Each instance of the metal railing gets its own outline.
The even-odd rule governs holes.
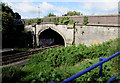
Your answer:
[[[101,57],[100,58],[100,62],[97,63],[82,71],[66,79],[59,83],[65,83],[70,82],[75,79],[88,72],[99,66],[99,70],[100,68],[99,73],[100,77],[102,77],[102,64],[106,62],[119,55],[120,55],[120,52],[117,52],[117,53],[107,58]],[[113,76],[112,78],[107,81],[109,82],[113,81],[116,77],[117,76]],[[49,83],[56,83],[52,81],[52,82]],[[120,74],[120,72],[117,73]]]

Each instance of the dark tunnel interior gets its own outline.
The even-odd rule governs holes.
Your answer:
[[[55,31],[49,28],[50,29],[47,29],[40,34],[39,37],[39,45],[42,46],[46,46],[59,45],[63,45],[64,46],[65,45],[63,37],[58,33]]]

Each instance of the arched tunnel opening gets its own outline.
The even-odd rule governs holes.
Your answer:
[[[63,37],[58,33],[50,28],[48,29],[47,29],[42,32],[41,33],[39,36],[39,46],[48,46],[57,45],[61,45],[65,46],[65,43]]]

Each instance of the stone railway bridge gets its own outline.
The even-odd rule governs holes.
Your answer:
[[[52,20],[56,18],[58,18],[60,19],[65,17],[52,17],[40,18],[44,21],[39,25],[36,25],[36,28],[31,25],[26,25],[25,28],[28,31],[33,31],[35,33],[35,37],[36,39],[34,41],[36,40],[38,46],[42,44],[42,45],[46,44],[50,45],[55,44],[61,44],[65,46],[74,44],[78,45],[79,44],[84,44],[88,46],[92,45],[93,44],[98,44],[107,41],[111,39],[114,39],[120,37],[120,24],[119,26],[120,18],[120,14],[116,15],[89,15],[88,17],[87,15],[89,24],[83,26],[84,16],[66,16],[69,17],[71,21],[72,20],[78,24],[72,25],[66,25],[62,24],[56,25],[55,24],[50,22],[50,20]]]
[[[57,25],[49,23],[42,23],[42,24],[34,26],[30,25],[26,25],[25,28],[28,31],[33,31],[35,34],[36,38],[37,46],[47,44],[51,45],[54,44],[61,44],[65,46],[68,46],[74,44],[78,45],[80,44],[84,44],[88,46],[95,44],[99,44],[106,41],[120,37],[120,25],[116,24],[92,24],[84,25],[80,24],[70,25],[65,25],[61,24]]]

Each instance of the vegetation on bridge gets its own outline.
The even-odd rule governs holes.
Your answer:
[[[86,25],[90,22],[88,22],[88,17],[86,16],[84,16],[83,24]]]
[[[41,24],[39,23],[44,22],[52,22],[57,25],[60,23],[67,24],[65,25],[70,24],[74,24],[75,22],[68,17],[66,16],[77,16],[84,15],[82,13],[74,11],[69,11],[66,13],[68,14],[62,15],[67,17],[58,17],[54,14],[52,13],[50,13],[46,16],[45,17],[40,19],[41,18],[37,19],[27,19],[25,20],[27,25],[29,25],[33,23]],[[45,18],[46,20],[44,20]],[[47,18],[48,19],[46,19],[46,18]],[[39,22],[38,23],[38,21],[39,21]]]
[[[57,25],[60,24],[66,24],[64,25],[70,24],[74,24],[75,22],[68,17],[60,17],[62,18],[57,17],[55,18],[48,18],[47,21],[43,21],[44,18],[40,19],[26,19],[25,22],[26,25],[30,25],[34,23],[41,24],[43,22],[51,22]]]
[[[38,54],[36,54],[32,56],[31,57],[28,64],[26,66],[18,68],[18,67],[3,68],[3,83],[9,82],[11,81],[16,83],[38,83],[42,82],[41,83],[45,82],[46,83],[51,81],[55,81],[59,82],[89,67],[98,62],[99,62],[99,57],[106,57],[110,56],[115,53],[119,51],[120,51],[119,45],[120,41],[120,39],[115,39],[98,45],[94,45],[89,47],[85,47],[87,46],[80,44],[82,45],[75,46],[75,45],[67,47],[57,48],[48,50]],[[120,71],[120,64],[118,64],[119,59],[120,61],[120,56],[119,56],[104,64],[103,72],[103,76],[101,79],[99,76],[99,72],[98,68],[95,69],[85,74],[73,81],[71,82],[76,83],[78,83],[82,81],[89,81],[93,82],[100,81],[106,81],[113,76],[117,74],[117,73],[115,72]],[[118,76],[117,81],[119,78]],[[19,80],[14,80],[17,79]]]

